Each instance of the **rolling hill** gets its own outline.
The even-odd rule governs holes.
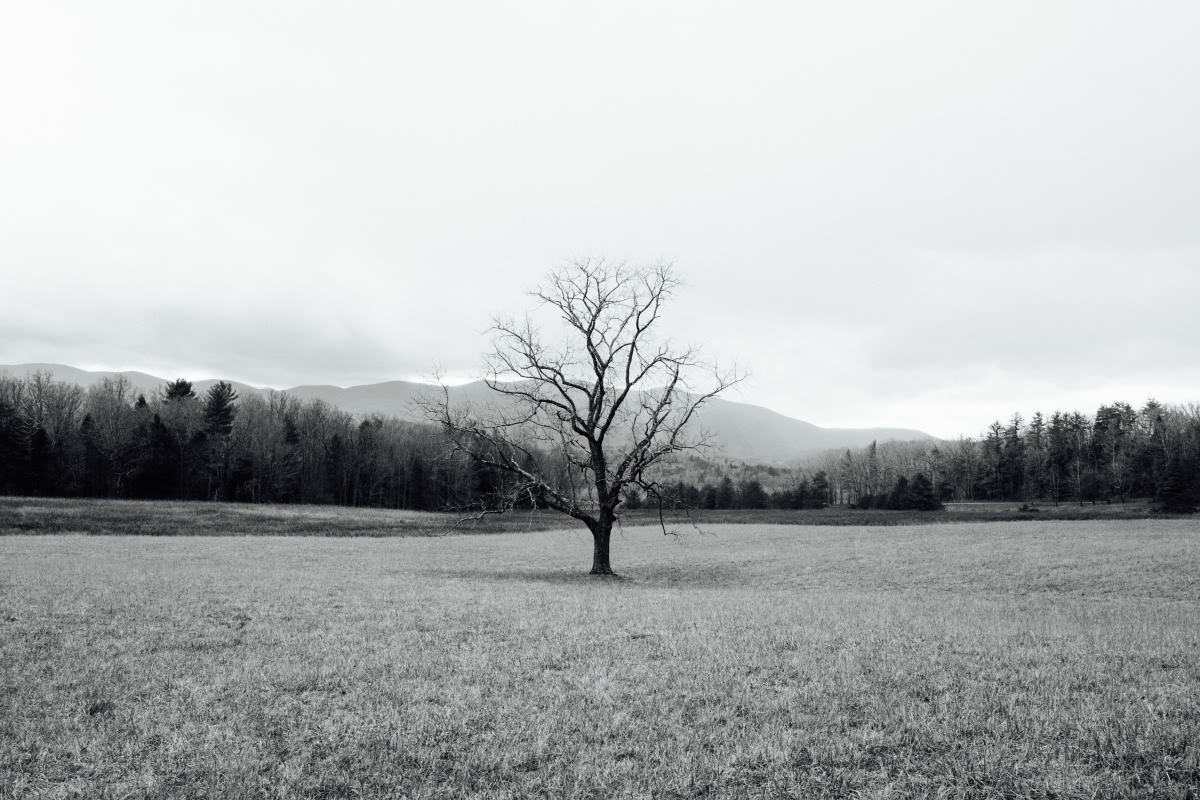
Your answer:
[[[780,414],[760,406],[716,398],[699,413],[696,424],[712,432],[725,457],[751,462],[783,463],[826,449],[863,447],[872,441],[927,439],[932,437],[918,430],[895,428],[875,428],[853,429],[825,428]],[[413,401],[430,386],[417,382],[390,381],[349,387],[326,385],[302,385],[285,390],[288,394],[304,399],[320,399],[355,415],[384,414],[414,420]],[[22,378],[39,370],[51,372],[56,380],[88,386],[105,377],[126,376],[139,391],[149,394],[159,391],[167,380],[141,372],[94,372],[56,364],[22,364],[0,367],[0,371]],[[490,393],[485,384],[478,381],[450,388],[452,402],[467,400],[480,402]],[[231,382],[241,396],[272,391],[240,383]],[[211,379],[192,382],[198,395],[218,381]]]

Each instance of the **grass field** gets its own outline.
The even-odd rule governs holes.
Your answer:
[[[589,579],[590,541],[582,532],[544,531],[436,538],[0,536],[0,797],[662,797],[1196,797],[1200,772],[1200,525],[1188,520],[1035,521],[875,527],[715,524],[676,539],[652,527],[626,527],[613,543],[618,579]],[[335,510],[303,511],[313,528],[361,525]]]
[[[564,518],[555,512],[517,512],[488,516],[478,524],[469,515],[323,506],[267,505],[192,502],[124,501],[0,497],[0,535],[73,533],[165,536],[264,535],[361,537],[430,536],[464,533],[484,534],[558,529],[564,525]],[[1170,518],[1154,512],[1146,502],[1123,504],[1041,506],[1036,513],[1020,512],[1016,503],[955,504],[940,512],[860,510],[839,506],[817,510],[742,510],[666,513],[667,526],[684,530],[715,524],[761,524],[861,526],[924,524],[958,524],[962,522],[1044,520],[1141,520]],[[657,510],[624,511],[625,525],[659,525]]]

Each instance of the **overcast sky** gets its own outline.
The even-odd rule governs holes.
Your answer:
[[[0,363],[46,362],[197,378],[223,376],[260,385],[349,384],[419,376],[439,361],[456,376],[477,371],[489,315],[526,307],[522,292],[565,257],[595,255],[638,261],[672,259],[688,281],[664,322],[674,335],[753,369],[753,379],[731,396],[826,426],[907,425],[945,436],[979,433],[994,418],[1058,407],[1088,411],[1113,400],[1200,401],[1200,4],[1192,2],[812,3],[192,3],[8,3],[0,18]]]

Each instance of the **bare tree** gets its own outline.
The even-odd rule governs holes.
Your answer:
[[[160,395],[160,420],[174,441],[178,454],[178,492],[180,497],[185,497],[187,492],[187,476],[191,443],[202,427],[203,419],[203,411],[199,401],[192,390],[190,382],[180,379],[167,385]]]
[[[105,377],[89,388],[86,397],[86,408],[93,423],[90,436],[93,445],[106,462],[110,491],[119,496],[123,489],[123,484],[140,470],[145,457],[145,450],[142,446],[141,438],[144,415],[134,405],[134,387],[124,374],[113,378]]]
[[[485,380],[495,399],[484,404],[451,404],[449,389],[418,402],[427,419],[438,424],[452,444],[452,453],[463,453],[478,465],[507,477],[483,513],[499,513],[524,501],[554,509],[586,524],[595,541],[591,574],[610,575],[610,535],[626,490],[636,488],[672,508],[682,501],[652,478],[654,466],[673,454],[711,447],[710,434],[692,430],[698,408],[741,379],[736,372],[705,365],[694,347],[677,347],[655,336],[665,303],[681,284],[672,265],[631,266],[598,260],[571,261],[529,294],[562,320],[566,338],[562,343],[548,344],[531,316],[493,320],[494,350],[485,356]]]

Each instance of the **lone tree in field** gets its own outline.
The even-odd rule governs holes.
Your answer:
[[[672,507],[682,500],[652,478],[652,468],[669,455],[710,447],[710,435],[692,429],[698,408],[739,380],[736,374],[705,365],[694,347],[677,347],[654,336],[665,304],[681,283],[670,264],[634,267],[597,260],[574,261],[553,273],[529,294],[562,320],[565,340],[548,343],[532,317],[493,319],[493,350],[485,356],[485,380],[495,399],[483,405],[452,404],[448,389],[419,403],[427,419],[439,425],[457,451],[484,469],[507,476],[483,513],[499,513],[523,502],[554,509],[586,524],[594,539],[593,575],[611,575],[610,536],[624,496],[637,489],[651,501]]]

